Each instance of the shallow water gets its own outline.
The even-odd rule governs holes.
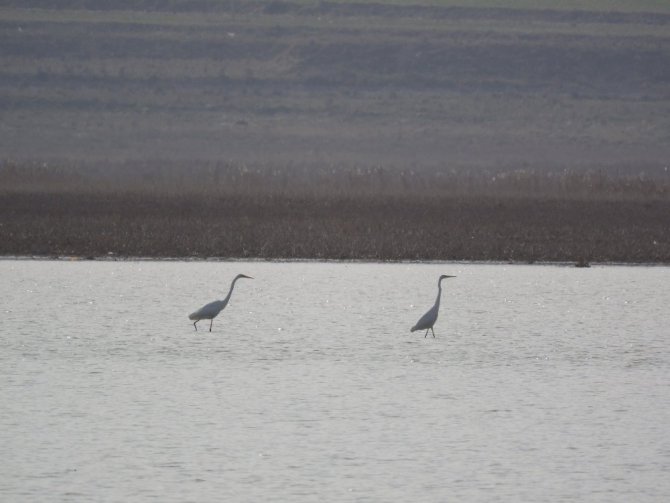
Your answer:
[[[550,266],[204,262],[72,262],[0,260],[0,404],[0,446],[4,460],[0,476],[0,501],[278,501],[418,501],[667,501],[670,496],[670,315],[670,267],[606,267],[584,269]],[[256,278],[238,281],[229,306],[214,322],[212,334],[203,320],[197,333],[186,316],[196,308],[227,293],[230,280],[240,271]],[[459,276],[446,281],[435,338],[408,330],[434,301],[441,272]]]

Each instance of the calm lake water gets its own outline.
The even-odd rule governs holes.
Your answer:
[[[0,473],[0,500],[5,501],[342,501],[670,501],[670,268],[609,266],[586,269],[552,266],[209,262],[72,262],[0,260],[0,445],[3,461]],[[207,302],[223,297],[237,272],[256,278],[238,281],[230,303],[208,333],[206,320],[196,333],[186,315]],[[442,282],[445,288],[435,338],[408,330],[434,302],[438,276],[443,273],[459,276]]]

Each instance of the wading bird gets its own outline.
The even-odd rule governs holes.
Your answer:
[[[228,295],[222,300],[218,300],[207,304],[188,316],[190,320],[195,320],[193,324],[197,332],[197,322],[203,319],[210,319],[210,326],[209,330],[211,333],[213,320],[227,305],[229,301],[235,284],[238,279],[243,278],[253,279],[254,278],[239,273],[232,281]]]
[[[418,330],[426,330],[424,338],[427,336],[429,330],[432,331],[433,337],[435,337],[433,327],[438,317],[438,315],[442,290],[441,281],[446,278],[452,278],[456,276],[444,275],[440,275],[438,282],[438,294],[434,304],[419,320],[411,329],[411,333]]]

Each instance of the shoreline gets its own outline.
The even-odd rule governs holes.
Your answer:
[[[309,258],[265,258],[215,257],[163,257],[141,256],[99,256],[93,257],[71,256],[59,256],[5,255],[0,257],[0,261],[14,261],[93,262],[165,262],[202,263],[206,262],[217,263],[241,263],[239,262],[290,264],[297,263],[330,264],[359,264],[436,265],[444,264],[449,265],[491,265],[514,266],[544,266],[578,268],[609,267],[670,267],[670,262],[590,262],[583,266],[573,261],[537,261],[531,262],[495,260],[380,260],[364,259],[331,259]]]

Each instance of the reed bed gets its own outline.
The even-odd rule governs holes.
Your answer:
[[[270,259],[456,260],[670,263],[670,184],[666,178],[610,178],[598,173],[540,175],[514,172],[466,177],[433,173],[414,174],[384,173],[384,184],[374,169],[339,172],[328,179],[314,175],[313,182],[278,169],[268,172],[243,166],[222,168],[220,173],[197,183],[194,176],[173,179],[175,172],[136,171],[117,174],[116,178],[105,180],[98,174],[75,169],[55,170],[49,179],[43,166],[21,171],[19,167],[4,165],[0,172],[0,255],[103,257],[257,258]],[[212,166],[198,168],[208,173]]]

